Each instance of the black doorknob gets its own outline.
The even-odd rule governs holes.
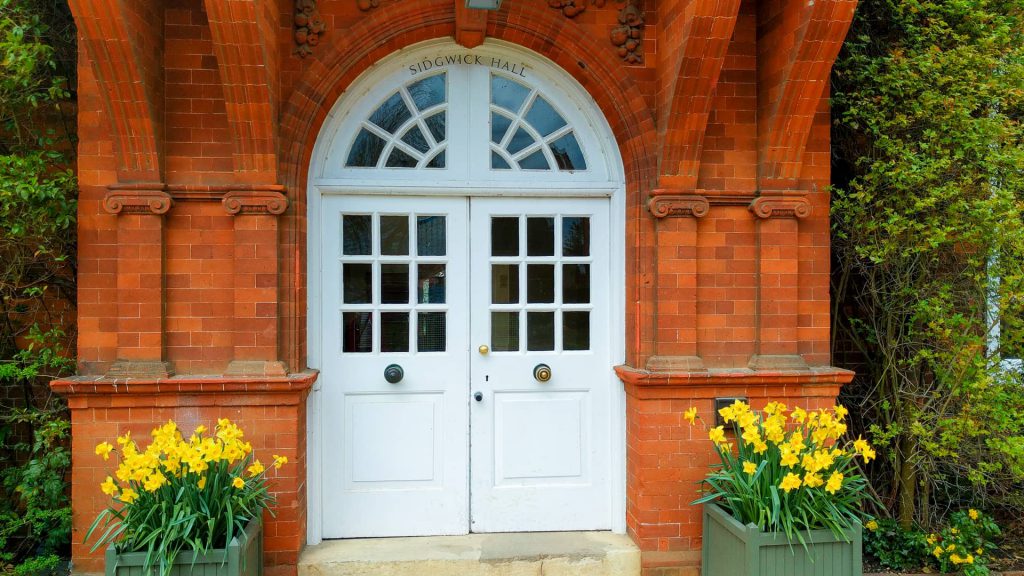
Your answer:
[[[401,381],[404,376],[404,372],[400,365],[394,364],[389,364],[384,371],[384,377],[387,382],[391,384],[395,384]]]
[[[474,399],[478,402],[482,401],[483,397],[483,396],[482,392],[477,391],[474,395]]]

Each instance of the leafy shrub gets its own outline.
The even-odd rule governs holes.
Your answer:
[[[864,524],[866,529],[863,535],[863,543],[864,549],[877,559],[883,567],[901,571],[912,571],[920,568],[929,562],[927,536],[925,532],[916,528],[905,530],[899,527],[898,523],[892,519],[873,519]]]
[[[989,555],[996,547],[992,540],[1000,535],[1001,531],[991,516],[970,508],[968,511],[958,511],[950,516],[949,524],[938,533],[931,534],[926,538],[931,554],[942,572],[953,572],[962,571],[965,576],[981,576],[989,574],[987,564]]]

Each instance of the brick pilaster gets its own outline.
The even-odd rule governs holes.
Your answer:
[[[116,186],[103,199],[103,210],[117,216],[117,338],[117,359],[108,372],[109,377],[166,377],[172,372],[164,357],[164,233],[165,215],[173,204],[172,197],[162,190],[163,184]]]
[[[289,200],[278,190],[227,192],[222,201],[225,210],[234,217],[234,316],[233,359],[226,372],[230,375],[283,375],[287,372],[285,364],[278,360],[278,216],[286,210]]]
[[[754,200],[748,209],[758,218],[757,233],[758,248],[757,349],[749,364],[751,369],[802,369],[808,366],[798,352],[799,266],[799,220],[808,217],[811,211],[810,203],[802,196],[763,195]]]
[[[708,214],[709,202],[703,196],[692,194],[673,194],[664,190],[654,190],[647,206],[651,214],[656,219],[657,291],[656,343],[655,354],[647,361],[647,369],[655,371],[686,371],[703,370],[703,364],[698,354],[697,329],[697,245],[698,219]]]

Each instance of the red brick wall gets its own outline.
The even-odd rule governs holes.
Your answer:
[[[591,94],[615,135],[626,174],[626,316],[629,530],[644,549],[648,574],[680,574],[696,563],[699,528],[689,483],[702,476],[710,454],[708,443],[679,422],[679,411],[693,403],[708,413],[714,396],[778,397],[811,407],[830,403],[846,373],[804,369],[751,375],[747,362],[764,354],[821,368],[829,364],[828,230],[829,116],[825,79],[852,8],[852,0],[706,2],[702,0],[644,2],[643,62],[627,66],[607,39],[619,16],[619,3],[594,4],[571,20],[541,0],[513,0],[487,16],[486,36],[534,50],[562,67]],[[192,0],[149,2],[126,0],[126,19],[100,0],[72,0],[81,38],[79,68],[80,201],[79,362],[81,375],[103,376],[120,360],[134,359],[184,375],[206,374],[206,386],[263,386],[273,371],[302,372],[306,361],[306,183],[310,154],[328,110],[360,74],[398,49],[457,34],[453,0],[381,0],[380,6],[363,12],[353,0],[316,3],[327,30],[308,58],[295,56],[292,0]],[[91,445],[129,425],[143,431],[165,418],[211,418],[226,407],[246,422],[281,421],[261,432],[260,444],[304,454],[304,409],[301,402],[277,408],[278,395],[249,403],[236,393],[194,396],[162,384],[141,398],[101,386],[75,402],[76,524],[79,528],[99,502]],[[296,478],[280,488],[288,513],[267,527],[271,564],[291,565],[304,539],[304,464],[294,467]],[[647,205],[651,195],[689,198],[691,214],[654,219]],[[134,213],[111,214],[103,199],[117,189],[135,195]],[[230,214],[221,198],[237,194],[249,202],[239,216]],[[776,201],[775,212],[752,213],[752,200]],[[92,570],[98,566],[78,545],[75,562]],[[269,211],[281,192],[289,204],[283,214]],[[145,202],[156,196],[174,204],[163,212]],[[153,407],[132,413],[131,401]],[[672,372],[651,375],[648,366]],[[132,249],[132,237],[148,245]]]

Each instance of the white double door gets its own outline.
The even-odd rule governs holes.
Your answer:
[[[611,528],[610,463],[610,404],[608,200],[602,199],[363,197],[325,197],[322,210],[323,382],[323,532],[325,538],[452,534],[511,531],[591,530]]]

